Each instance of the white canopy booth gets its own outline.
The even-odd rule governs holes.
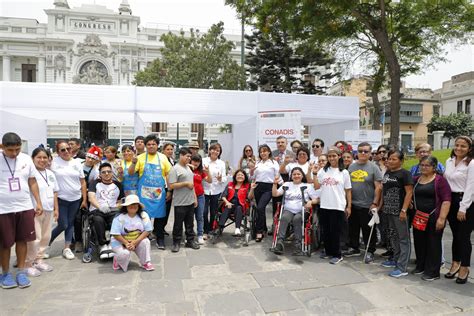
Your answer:
[[[123,86],[110,86],[7,82],[0,82],[0,134],[10,131],[15,131],[23,137],[33,134],[45,136],[45,120],[68,120],[115,121],[134,122],[136,135],[142,135],[144,131],[144,122],[213,123],[232,124],[231,148],[223,148],[225,158],[235,165],[240,157],[243,146],[248,143],[255,148],[257,144],[257,115],[259,111],[301,110],[302,125],[309,125],[311,138],[319,137],[329,144],[344,137],[344,130],[359,128],[358,98],[352,97],[340,97],[239,91],[166,88]],[[28,119],[40,120],[38,125],[28,123]],[[26,129],[34,129],[26,134]],[[15,123],[11,124],[13,114]]]

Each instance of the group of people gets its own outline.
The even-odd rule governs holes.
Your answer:
[[[379,146],[374,156],[370,143],[359,143],[355,152],[349,144],[339,141],[326,149],[324,141],[316,138],[309,149],[299,140],[289,143],[284,136],[277,137],[275,151],[265,144],[259,146],[256,156],[250,144],[244,147],[236,171],[232,173],[221,158],[222,146],[217,143],[211,144],[205,159],[199,153],[199,144],[195,141],[178,150],[178,158],[175,162],[175,144],[165,142],[160,146],[160,141],[155,135],[137,136],[134,146],[123,145],[119,159],[117,148],[93,146],[83,153],[79,139],[56,141],[56,157],[43,148],[34,149],[31,157],[21,152],[21,139],[16,133],[5,133],[3,137],[0,164],[0,250],[2,273],[0,281],[3,288],[28,287],[31,283],[29,278],[54,269],[44,260],[49,257],[48,248],[58,236],[64,232],[63,258],[73,260],[76,252],[88,251],[89,245],[83,244],[82,235],[84,213],[90,219],[101,259],[112,258],[113,269],[127,271],[133,251],[138,255],[140,267],[148,271],[154,270],[150,254],[153,240],[159,250],[166,250],[166,228],[172,206],[175,212],[171,238],[171,252],[180,252],[184,227],[184,247],[198,250],[216,229],[222,233],[230,216],[235,223],[234,236],[240,236],[243,217],[253,200],[256,210],[255,227],[255,241],[260,243],[267,234],[273,235],[273,227],[267,227],[266,207],[272,201],[273,215],[282,202],[280,221],[274,252],[282,255],[288,237],[287,227],[292,226],[295,255],[301,255],[302,224],[306,219],[301,209],[312,209],[318,221],[324,247],[320,257],[329,259],[330,264],[338,264],[344,257],[361,256],[360,234],[365,246],[365,263],[374,263],[377,238],[385,248],[383,266],[392,268],[391,277],[407,276],[411,249],[410,226],[413,232],[416,260],[415,274],[420,274],[425,281],[439,278],[441,265],[444,258],[442,243],[443,230],[448,221],[453,234],[453,261],[446,278],[456,278],[457,283],[467,283],[471,253],[470,235],[474,227],[474,157],[472,139],[466,136],[457,137],[452,154],[444,166],[432,155],[429,144],[419,144],[415,150],[420,162],[409,171],[403,169],[404,153],[395,146]],[[9,273],[11,248],[16,243],[18,273]]]

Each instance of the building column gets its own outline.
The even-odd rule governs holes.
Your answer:
[[[45,63],[45,57],[38,57],[38,71],[37,82],[42,82],[40,83],[46,82]]]
[[[11,74],[10,76],[11,70],[11,56],[8,56],[4,55],[3,57],[2,55],[3,65],[3,81],[10,81],[11,79]]]

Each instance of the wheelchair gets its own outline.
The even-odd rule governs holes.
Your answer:
[[[248,206],[243,208],[243,217],[241,227],[242,231],[240,237],[243,237],[243,246],[248,246],[251,239],[255,239],[256,233],[256,215],[257,213],[255,203],[252,201],[248,201]],[[218,210],[216,214],[215,218],[212,224],[212,231],[210,237],[212,244],[215,244],[221,236],[225,228],[231,225],[235,224],[235,214],[231,213],[227,219],[222,230],[219,226],[219,221],[225,206],[224,202],[220,199]]]
[[[81,218],[82,224],[82,236],[84,251],[82,259],[83,263],[88,263],[92,262],[93,257],[96,256],[100,260],[106,260],[106,258],[100,259],[99,250],[99,245],[98,240],[93,224],[93,215],[90,211],[86,210],[81,210],[82,214]],[[107,242],[110,242],[110,227],[106,232],[106,238]],[[108,254],[113,253],[111,250],[106,251]],[[108,256],[108,260],[112,256]]]
[[[303,199],[301,208],[302,220],[302,225],[301,254],[311,257],[313,250],[317,250],[320,246],[320,240],[321,242],[319,223],[318,217],[314,211],[314,207],[307,210],[305,208],[305,202]],[[277,209],[273,218],[274,229],[272,239],[272,245],[269,251],[274,252],[277,244],[281,218],[283,213],[283,207],[285,200],[285,187],[284,189],[284,193],[282,197],[282,202],[277,204]],[[286,234],[288,236],[294,229],[293,225],[290,221]],[[304,196],[304,187],[302,187],[302,196]]]

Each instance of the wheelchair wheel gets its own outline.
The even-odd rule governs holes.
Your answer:
[[[255,239],[257,234],[256,228],[257,214],[257,210],[254,204],[251,208],[250,221],[250,237],[253,239]]]

